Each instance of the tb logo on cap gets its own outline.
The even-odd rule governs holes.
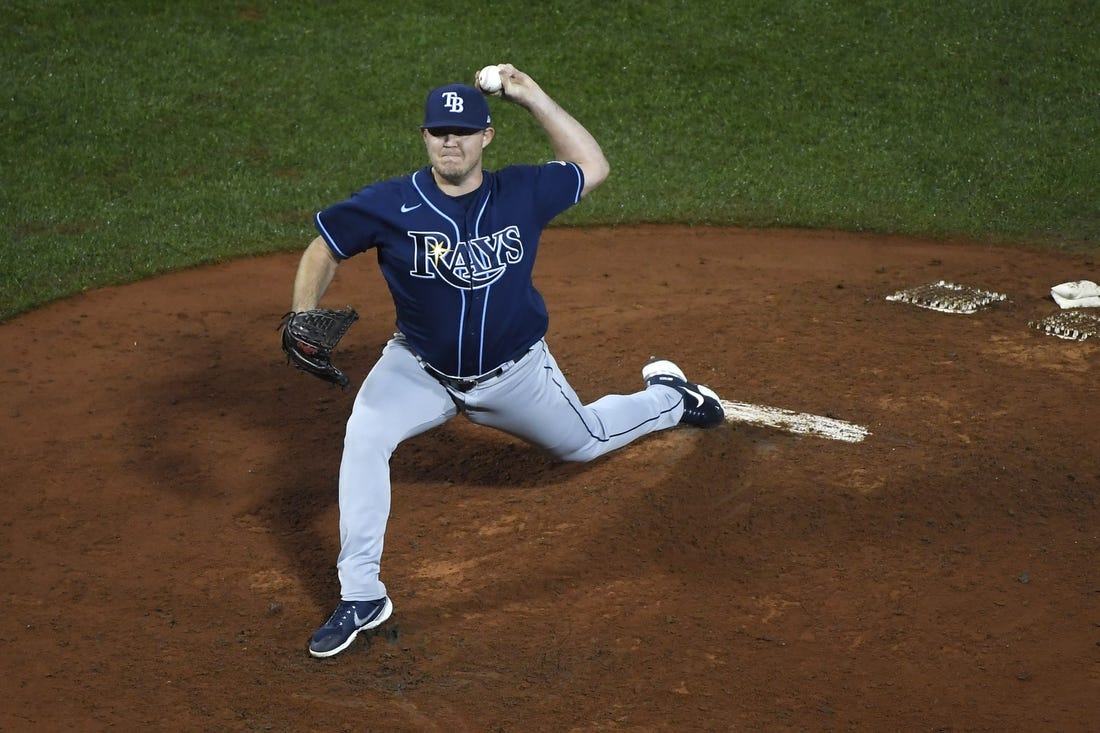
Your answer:
[[[463,98],[456,92],[452,91],[443,92],[444,102],[444,107],[449,111],[453,113],[461,113],[464,109]]]

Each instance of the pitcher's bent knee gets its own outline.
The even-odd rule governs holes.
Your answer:
[[[602,444],[593,438],[580,447],[571,451],[551,450],[552,455],[557,459],[568,462],[576,462],[580,463],[589,462],[600,456],[605,452]]]

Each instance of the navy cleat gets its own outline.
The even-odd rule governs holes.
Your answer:
[[[725,414],[718,395],[708,387],[689,382],[680,368],[669,360],[658,360],[648,363],[642,370],[642,377],[648,385],[663,385],[671,387],[681,393],[684,401],[684,411],[679,423],[704,428],[716,427],[724,422]]]
[[[393,605],[388,596],[374,601],[342,601],[327,622],[319,628],[312,638],[309,647],[310,654],[315,657],[322,658],[333,656],[348,648],[353,642],[359,632],[377,627],[389,618],[393,610]]]

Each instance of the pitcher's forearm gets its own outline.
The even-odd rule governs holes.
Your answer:
[[[599,185],[608,177],[610,166],[603,153],[601,147],[594,137],[585,127],[548,95],[542,94],[528,109],[533,118],[542,126],[558,159],[572,161],[581,167],[585,175],[585,193]]]
[[[316,308],[335,275],[338,263],[325,241],[321,237],[317,237],[307,247],[300,260],[294,283],[292,302],[292,310],[296,312],[311,310]]]
[[[599,144],[591,133],[577,120],[552,98],[528,75],[509,64],[500,64],[504,98],[526,109],[545,131],[557,159],[573,162],[580,167],[584,175],[584,187],[580,195],[585,195],[605,181],[610,171],[610,166]]]

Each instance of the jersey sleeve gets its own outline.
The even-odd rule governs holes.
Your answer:
[[[552,161],[538,166],[517,166],[510,170],[516,174],[530,179],[533,193],[532,209],[540,227],[544,227],[554,218],[579,202],[584,183],[583,171],[575,163],[564,161]]]
[[[322,210],[315,215],[314,222],[316,228],[335,255],[341,259],[346,259],[373,247],[382,223],[376,213],[381,196],[376,187],[367,187],[344,201]]]

